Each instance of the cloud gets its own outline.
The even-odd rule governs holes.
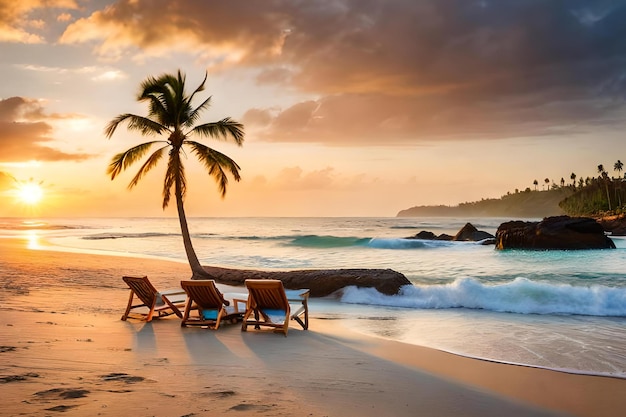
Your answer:
[[[268,126],[273,119],[272,111],[269,109],[250,109],[243,115],[242,122],[245,126],[251,125],[256,126]]]
[[[15,178],[11,175],[5,172],[0,171],[0,192],[14,188],[16,182]]]
[[[73,68],[56,67],[26,64],[17,64],[16,67],[28,71],[45,73],[68,74],[94,74],[91,78],[92,80],[97,82],[108,81],[114,81],[120,79],[124,79],[128,77],[126,73],[118,69],[110,67],[88,66]]]
[[[74,118],[76,116],[57,114],[47,115],[39,101],[20,97],[13,97],[6,99],[0,99],[0,146],[2,150],[0,157],[0,162],[9,162],[35,160],[44,161],[78,161],[86,159],[91,155],[77,153],[71,154],[44,145],[43,143],[53,141],[51,121]]]
[[[47,25],[43,19],[35,17],[37,12],[47,8],[66,9],[77,9],[78,7],[74,0],[0,0],[0,42],[28,43],[30,44],[46,42],[40,32]],[[66,18],[61,18],[60,21],[64,20]]]
[[[282,190],[292,190],[305,191],[326,189],[333,186],[334,181],[334,170],[331,166],[320,170],[316,170],[306,173],[301,168],[296,166],[282,169],[274,180],[275,185]]]
[[[60,39],[61,43],[71,44],[76,43],[92,42],[96,45],[94,51],[103,58],[114,60],[119,59],[130,52],[134,54],[140,53],[150,56],[161,56],[173,52],[186,52],[198,55],[216,66],[225,62],[239,62],[247,60],[256,60],[279,53],[281,43],[285,36],[281,30],[275,34],[276,27],[281,25],[281,17],[272,12],[272,2],[213,2],[197,1],[174,2],[167,0],[120,0],[108,6],[70,24]]]
[[[100,82],[115,81],[115,80],[127,78],[127,75],[123,72],[119,70],[108,70],[110,71],[105,71],[93,77],[92,76],[92,80]]]
[[[626,90],[626,0],[576,0],[568,2],[546,1],[398,0],[380,1],[344,0],[301,2],[288,0],[208,2],[189,1],[182,3],[159,0],[121,0],[69,25],[60,42],[66,43],[93,42],[97,54],[115,60],[129,53],[158,56],[179,52],[189,53],[206,63],[213,71],[247,67],[257,69],[257,83],[279,85],[314,98],[280,110],[256,109],[247,116],[272,116],[258,136],[273,141],[316,142],[343,145],[359,144],[388,145],[434,140],[560,134],[620,124]]]

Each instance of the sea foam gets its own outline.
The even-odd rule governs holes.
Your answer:
[[[410,285],[403,287],[400,294],[393,296],[386,296],[371,288],[346,287],[340,301],[348,303],[410,308],[431,309],[465,308],[524,314],[561,314],[603,316],[626,316],[626,289],[598,285],[586,286],[576,286],[533,281],[520,277],[508,283],[493,285],[485,284],[474,278],[457,279],[453,283],[441,285]]]

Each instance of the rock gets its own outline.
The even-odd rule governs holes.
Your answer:
[[[315,270],[273,271],[247,270],[233,269],[209,266],[203,268],[219,283],[227,285],[244,286],[246,279],[281,279],[286,289],[294,289],[309,288],[311,297],[321,297],[329,295],[348,286],[371,287],[386,295],[396,295],[402,286],[411,284],[409,280],[401,273],[388,269],[349,269]]]
[[[600,218],[596,220],[603,228],[607,232],[614,236],[626,236],[626,214],[620,214],[622,215],[607,216]]]
[[[602,226],[593,219],[582,217],[557,216],[544,218],[541,222],[509,221],[501,224],[496,233],[496,249],[560,249],[564,250],[575,249],[606,249],[615,248],[613,241],[605,235]]]
[[[492,244],[495,237],[491,234],[487,232],[477,230],[471,223],[467,223],[455,236],[452,236],[444,233],[438,236],[429,231],[421,231],[415,235],[407,238],[408,239],[434,240],[447,241],[483,241],[483,244]]]
[[[482,241],[486,239],[492,239],[495,237],[489,233],[482,231],[480,231],[474,226],[470,223],[466,223],[466,225],[453,237],[452,241]]]
[[[421,231],[419,232],[414,236],[410,238],[414,239],[433,240],[437,239],[437,237],[433,232],[427,231]]]

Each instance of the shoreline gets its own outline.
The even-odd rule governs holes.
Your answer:
[[[361,415],[413,415],[417,412],[435,416],[455,415],[462,409],[465,415],[554,415],[546,409],[578,416],[611,416],[626,403],[620,394],[626,387],[626,380],[611,377],[569,373],[471,358],[433,349],[365,335],[343,326],[340,320],[317,319],[313,310],[310,331],[304,332],[294,326],[286,339],[273,334],[241,333],[238,326],[228,326],[215,332],[198,329],[181,329],[175,316],[145,324],[134,320],[125,323],[118,320],[129,296],[120,276],[137,274],[148,275],[157,288],[170,287],[190,275],[188,265],[174,261],[77,253],[58,252],[52,248],[28,249],[25,239],[0,239],[1,264],[6,288],[0,299],[0,335],[2,339],[0,377],[12,381],[2,384],[8,396],[0,415],[15,415],[21,409],[33,411],[67,404],[67,415],[99,414],[112,416],[136,402],[157,405],[164,415],[183,415],[187,409],[180,405],[180,400],[194,395],[208,397],[214,414],[235,410],[272,415],[279,410],[287,415],[301,415],[306,410],[312,415],[338,416],[357,412]],[[101,376],[119,373],[134,374],[152,381],[144,391],[138,384],[116,381],[115,389],[103,390],[107,383]],[[263,398],[264,377],[287,392],[284,396]],[[89,391],[84,397],[52,398],[58,388]],[[168,395],[171,373],[183,379],[181,387]],[[232,382],[215,382],[213,371],[216,366],[220,377]],[[197,408],[192,415],[207,415]],[[277,403],[267,409],[266,403]]]

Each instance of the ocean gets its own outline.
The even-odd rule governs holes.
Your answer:
[[[277,270],[343,268],[390,268],[403,274],[413,283],[394,296],[385,296],[372,289],[346,288],[340,297],[312,299],[310,307],[312,317],[344,320],[355,330],[371,335],[429,347],[474,358],[580,373],[626,378],[626,238],[613,237],[617,250],[553,251],[495,250],[493,246],[470,242],[428,241],[405,239],[423,230],[454,235],[468,221],[479,229],[494,234],[500,224],[511,219],[493,218],[189,218],[189,224],[195,249],[202,264],[236,268]],[[0,236],[25,236],[34,248],[42,238],[62,250],[158,258],[186,262],[177,218],[88,218],[82,219],[0,219]]]

